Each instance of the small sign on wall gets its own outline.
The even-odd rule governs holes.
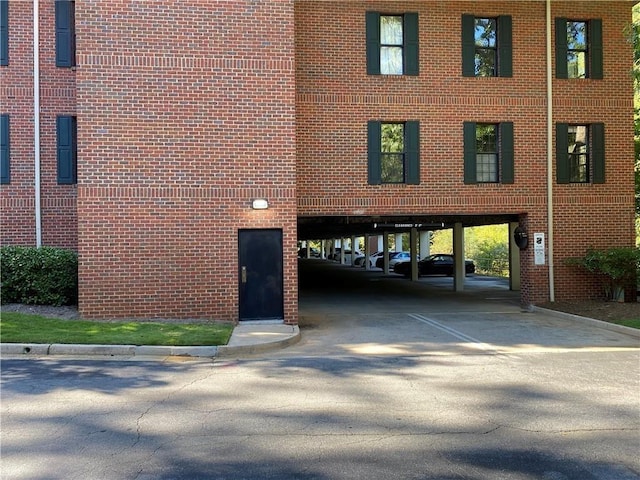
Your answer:
[[[545,265],[545,233],[534,233],[534,259],[535,265]]]

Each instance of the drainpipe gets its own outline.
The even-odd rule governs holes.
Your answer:
[[[555,302],[554,271],[554,260],[553,249],[554,241],[553,218],[553,154],[552,150],[553,134],[553,92],[552,83],[553,79],[552,64],[551,0],[546,0],[546,38],[547,72],[547,218],[548,242],[549,301]]]
[[[35,211],[36,245],[39,249],[42,245],[41,212],[41,207],[40,190],[41,186],[40,169],[40,89],[39,66],[39,0],[33,0],[33,90],[34,104],[33,102],[34,114],[34,179]]]

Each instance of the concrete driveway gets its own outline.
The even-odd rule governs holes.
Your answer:
[[[464,292],[453,292],[453,278],[442,276],[421,277],[419,281],[413,282],[394,274],[385,275],[380,269],[370,271],[320,260],[300,260],[300,327],[303,334],[299,349],[308,349],[311,344],[320,350],[328,349],[327,353],[362,353],[427,355],[437,353],[480,353],[505,354],[523,351],[533,352],[560,351],[568,349],[586,349],[639,347],[640,339],[621,333],[604,329],[599,326],[545,313],[523,310],[519,303],[519,292],[510,291],[507,280],[477,275],[466,276]]]

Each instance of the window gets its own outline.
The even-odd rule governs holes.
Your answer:
[[[586,22],[575,22],[569,21],[566,23],[567,31],[567,65],[569,78],[586,78],[587,74],[587,26]]]
[[[498,182],[498,129],[496,124],[476,124],[476,180],[479,182]]]
[[[9,40],[8,21],[8,0],[0,0],[0,65],[5,66],[9,64],[9,53],[8,44]]]
[[[10,135],[9,128],[9,115],[5,114],[0,115],[0,184],[10,184],[10,152],[9,139]]]
[[[400,16],[380,16],[380,66],[381,74],[388,74],[403,75],[403,18]]]
[[[602,21],[598,19],[584,21],[568,20],[564,18],[557,18],[555,22],[556,54],[556,78],[584,78],[603,79],[603,74]]]
[[[406,13],[402,15],[382,15],[377,12],[366,12],[367,67],[367,73],[373,75],[418,75],[419,71],[418,60],[418,13]]]
[[[465,122],[463,126],[464,140],[464,180],[465,184],[488,183],[501,183],[506,184],[514,182],[514,173],[513,122],[504,122],[496,124],[485,123]]]
[[[604,124],[599,123],[588,125],[579,125],[558,123],[556,127],[556,172],[558,184],[577,183],[604,183],[605,179],[604,158]]]
[[[369,184],[419,184],[419,122],[411,121],[402,123],[396,122],[369,121],[368,126],[368,169]]]
[[[404,167],[405,163],[404,124],[398,123],[381,123],[381,152],[380,156],[381,170],[381,179],[382,183],[404,183],[405,175]]]
[[[56,66],[61,67],[74,67],[76,64],[75,25],[75,2],[70,0],[55,0],[56,45]]]
[[[585,125],[570,125],[568,128],[568,159],[570,182],[585,183],[589,181],[589,154],[588,147],[589,143],[588,132],[588,127]]]
[[[490,77],[494,76],[505,77],[512,77],[512,16],[500,16],[496,18],[483,18],[465,14],[462,18],[462,72],[464,77]]]
[[[70,116],[57,116],[57,178],[58,184],[73,184],[77,183],[77,124],[76,117]]]

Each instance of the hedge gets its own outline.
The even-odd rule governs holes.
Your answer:
[[[60,306],[77,304],[78,294],[78,261],[76,252],[60,248],[48,247],[31,247],[5,246],[0,248],[0,262],[1,300],[2,304],[11,303],[17,303]]]

